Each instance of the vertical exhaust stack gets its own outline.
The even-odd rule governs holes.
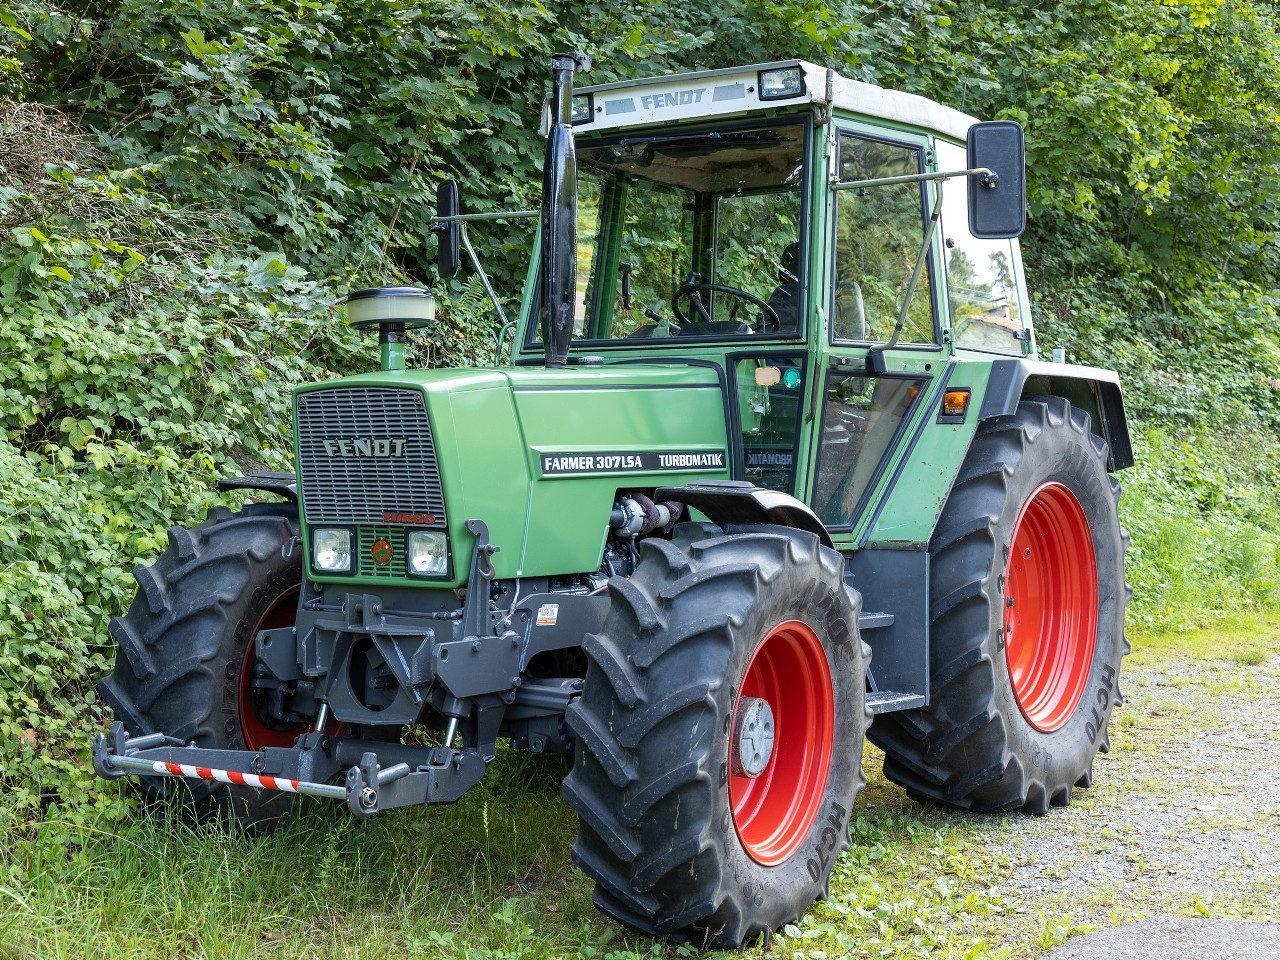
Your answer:
[[[573,73],[590,69],[590,60],[582,53],[555,54],[551,60],[552,88],[550,100],[550,126],[544,160],[542,218],[542,247],[540,278],[541,325],[545,351],[545,367],[565,368],[573,331],[576,290],[577,230],[577,192],[576,163],[571,122]]]

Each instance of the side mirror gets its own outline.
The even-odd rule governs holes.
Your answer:
[[[967,169],[988,168],[991,174],[970,176],[968,199],[969,229],[973,236],[982,239],[1004,239],[1019,237],[1025,228],[1026,216],[1024,131],[1017,121],[993,121],[974,124],[967,132]]]
[[[460,223],[455,220],[446,220],[434,224],[432,230],[437,233],[439,242],[438,255],[438,271],[441,279],[449,279],[457,274],[460,263]],[[460,209],[458,186],[455,181],[447,180],[439,184],[437,191],[437,218],[455,217],[459,215]]]

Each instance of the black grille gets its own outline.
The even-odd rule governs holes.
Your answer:
[[[384,524],[384,514],[405,515],[405,525],[444,527],[446,517],[443,493],[432,436],[421,392],[409,389],[361,388],[336,388],[300,394],[297,400],[297,425],[300,485],[307,523]]]

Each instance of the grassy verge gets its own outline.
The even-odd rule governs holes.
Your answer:
[[[611,959],[691,956],[699,951],[631,935],[592,911],[588,882],[569,866],[574,820],[557,797],[562,765],[506,752],[479,788],[454,807],[393,812],[361,823],[333,806],[317,805],[274,836],[253,840],[138,816],[113,829],[77,828],[71,852],[62,825],[9,825],[0,831],[0,957],[351,957],[377,955],[480,959],[577,957]],[[830,897],[776,937],[768,954],[790,958],[1015,958],[1036,956],[1075,933],[1144,915],[1236,915],[1266,918],[1280,891],[1271,879],[1243,874],[1200,884],[1155,882],[1171,868],[1167,852],[1152,852],[1132,818],[1135,805],[1182,805],[1176,747],[1199,729],[1216,728],[1245,701],[1269,696],[1280,650],[1278,618],[1246,617],[1205,631],[1140,635],[1127,667],[1129,702],[1115,716],[1112,753],[1100,762],[1098,787],[1078,795],[1074,806],[1043,818],[967,816],[917,805],[880,776],[877,752],[867,747],[870,784],[859,800],[851,851],[837,864]],[[1206,832],[1260,829],[1235,807],[1216,802],[1211,781],[1199,789],[1190,829]],[[1263,806],[1259,816],[1280,831],[1280,819]],[[1095,847],[1109,866],[1102,872],[1089,856]]]

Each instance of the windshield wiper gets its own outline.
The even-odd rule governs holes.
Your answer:
[[[667,156],[688,156],[711,152],[726,147],[761,148],[796,142],[796,138],[765,131],[737,133],[723,133],[717,132],[684,134],[656,137],[643,137],[627,138],[617,141],[616,146],[641,154],[660,153]]]

